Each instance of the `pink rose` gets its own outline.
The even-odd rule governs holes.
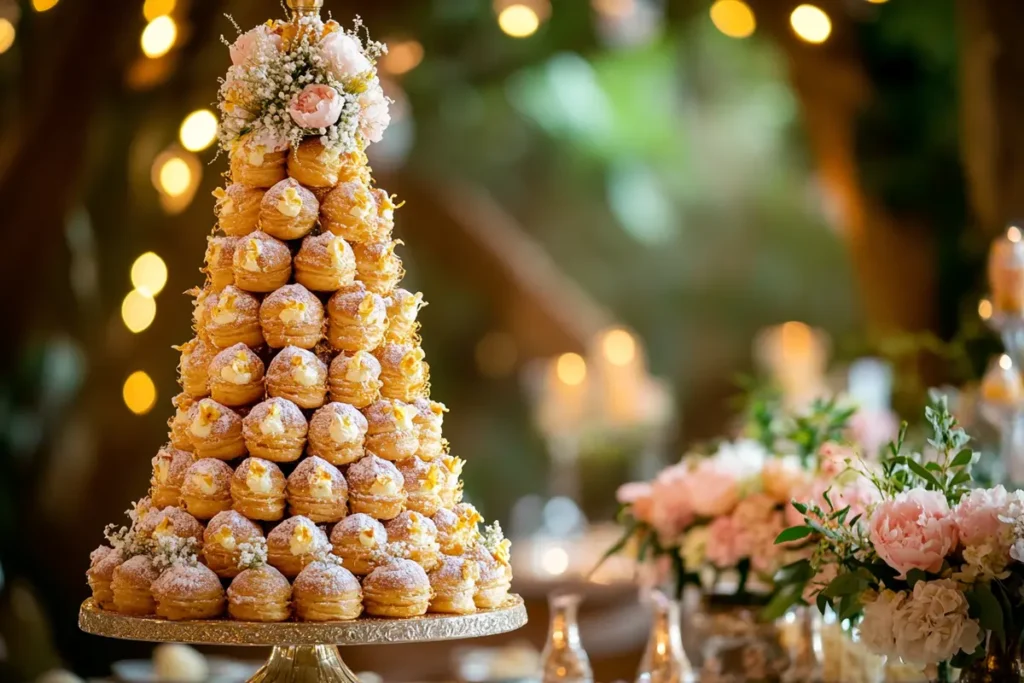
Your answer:
[[[713,459],[702,459],[691,470],[683,483],[691,508],[698,517],[716,517],[730,513],[739,501],[739,482],[735,473]]]
[[[982,545],[987,542],[1000,542],[1003,523],[1000,519],[1009,501],[1008,494],[1003,485],[990,489],[975,489],[963,496],[952,512],[952,517],[957,526],[961,542],[968,546]]]
[[[377,142],[381,140],[384,132],[390,123],[389,100],[385,95],[378,79],[374,79],[360,96],[358,100],[361,110],[360,131],[364,138],[370,142]]]
[[[856,412],[850,420],[849,427],[850,436],[854,442],[859,444],[866,457],[874,458],[878,456],[880,449],[897,436],[899,431],[899,421],[896,415],[890,410],[869,410],[863,409]]]
[[[956,549],[958,537],[957,530],[943,493],[918,489],[913,489],[899,494],[894,499],[884,501],[876,507],[869,523],[869,537],[876,552],[888,565],[899,572],[899,578],[905,579],[909,570],[918,569],[934,573],[939,572],[946,556]]]
[[[656,529],[660,538],[666,542],[672,542],[693,522],[694,514],[687,495],[686,482],[689,476],[688,470],[684,464],[677,464],[667,468],[659,473],[652,485],[651,492],[650,522]]]
[[[314,129],[325,128],[336,123],[340,117],[344,104],[343,99],[335,89],[327,85],[319,84],[309,84],[289,102],[288,111],[295,123],[301,127]]]
[[[719,516],[708,525],[707,543],[705,551],[706,558],[715,566],[720,569],[734,568],[748,553],[747,541],[739,525],[732,516]]]
[[[241,65],[253,59],[256,55],[274,50],[280,50],[282,43],[281,37],[271,32],[267,26],[260,25],[239,36],[229,48],[230,57],[233,65]]]
[[[323,38],[319,47],[321,56],[327,69],[337,80],[342,81],[369,71],[373,68],[370,60],[366,57],[358,38],[341,31],[333,31]]]
[[[617,489],[616,497],[619,503],[630,506],[631,513],[635,519],[649,523],[651,522],[653,501],[652,496],[652,485],[647,482],[634,482],[624,484]]]

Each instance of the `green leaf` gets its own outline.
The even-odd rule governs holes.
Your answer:
[[[814,531],[810,526],[795,526],[794,527],[790,527],[782,531],[775,540],[775,544],[779,544],[799,540],[805,538],[813,533]]]
[[[950,486],[953,487],[959,486],[968,482],[971,480],[971,476],[970,472],[965,470],[961,470],[952,477],[950,481]]]
[[[832,598],[858,593],[866,587],[866,583],[863,578],[854,573],[842,573],[835,577],[822,592],[825,596]]]
[[[806,514],[808,509],[806,504],[798,502],[794,500],[790,502],[796,510],[802,514]]]
[[[911,458],[907,458],[906,463],[910,470],[915,474],[926,481],[929,486],[936,490],[941,490],[941,486],[933,474],[915,460]]]
[[[820,591],[816,598],[816,605],[820,613],[823,615],[826,613],[826,610],[830,603],[829,598],[822,593]]]
[[[652,541],[655,535],[652,529],[644,535],[637,552],[637,561],[641,563],[645,561],[648,551],[652,546]]]
[[[917,568],[908,570],[906,579],[909,586],[912,589],[917,582],[927,579],[927,574],[922,570]]]
[[[838,616],[841,621],[858,615],[862,610],[862,606],[859,594],[844,595],[841,599],[838,612]]]
[[[971,615],[977,619],[982,629],[992,631],[1001,641],[1005,640],[1004,622],[1002,606],[992,591],[990,585],[978,583],[974,586],[973,590],[965,593],[970,607]]]
[[[776,585],[779,586],[797,583],[802,584],[811,578],[814,573],[809,559],[804,558],[784,566],[778,570],[773,578]]]
[[[968,449],[964,449],[957,453],[950,465],[952,467],[963,467],[972,464],[974,454],[972,450]]]
[[[768,622],[774,621],[781,617],[795,604],[801,599],[802,592],[803,588],[803,584],[790,584],[777,589],[772,598],[762,611],[760,616],[763,621]]]

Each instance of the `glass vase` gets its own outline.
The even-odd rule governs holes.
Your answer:
[[[985,655],[974,661],[960,672],[959,683],[1024,683],[1024,664],[1019,636],[1007,634],[1005,644],[989,633]]]
[[[702,683],[709,681],[716,683],[782,683],[790,679],[787,673],[791,665],[791,655],[777,623],[760,621],[759,614],[764,605],[739,601],[723,595],[705,595],[692,617],[696,643],[700,649],[700,665],[699,676]]]
[[[548,636],[541,658],[541,678],[544,683],[593,683],[593,675],[588,656],[582,646],[579,634],[577,614],[581,596],[570,593],[556,593],[549,596],[549,606],[550,616]]]
[[[653,619],[649,637],[637,674],[637,683],[690,683],[696,680],[695,672],[683,648],[680,623],[681,606],[679,602],[670,599],[660,591],[651,591],[650,600],[653,610]]]
[[[839,621],[830,609],[820,620],[821,662],[821,680],[825,683],[885,683],[885,658],[874,654],[861,642],[859,628],[848,621]]]

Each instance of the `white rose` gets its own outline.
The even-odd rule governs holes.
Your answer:
[[[360,132],[369,142],[377,142],[381,140],[384,132],[390,123],[389,102],[385,96],[379,81],[375,78],[359,97],[358,102],[361,110],[360,125]]]
[[[365,55],[359,41],[356,37],[340,31],[335,31],[324,37],[320,44],[320,55],[324,61],[327,68],[339,82],[372,70],[372,64]]]
[[[895,624],[897,611],[907,601],[907,593],[884,590],[874,600],[866,601],[863,608],[863,618],[859,628],[862,641],[869,650],[878,655],[891,656],[896,654]]]
[[[929,664],[949,660],[960,651],[972,653],[981,642],[982,634],[979,624],[968,616],[968,603],[965,596],[954,581],[946,579],[931,581],[920,581],[916,583],[909,599],[897,610],[893,626],[897,653],[905,661],[923,664]]]

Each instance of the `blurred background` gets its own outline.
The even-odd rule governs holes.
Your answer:
[[[1010,42],[1024,30],[1024,5],[995,0],[606,0],[327,0],[325,10],[345,24],[357,14],[391,50],[379,65],[393,113],[386,139],[369,150],[378,184],[408,202],[397,214],[408,287],[431,302],[420,316],[435,398],[447,404],[446,436],[465,460],[466,496],[515,539],[516,588],[530,603],[531,626],[485,645],[515,644],[512,667],[543,645],[546,593],[555,585],[579,583],[605,542],[600,522],[612,519],[616,485],[651,473],[694,443],[727,432],[739,376],[773,374],[799,391],[844,373],[850,362],[866,356],[882,407],[916,412],[927,384],[970,383],[999,342],[985,330],[984,268],[987,245],[1021,210],[1024,201],[1023,54]],[[0,680],[29,680],[60,665],[84,676],[109,676],[112,661],[149,655],[150,646],[98,639],[76,629],[90,549],[148,485],[151,457],[164,441],[176,384],[177,344],[189,338],[190,299],[181,293],[198,284],[216,189],[228,164],[215,154],[217,80],[230,64],[221,36],[236,35],[228,14],[244,29],[285,13],[273,0],[0,0],[0,215],[3,306],[0,377]],[[646,616],[634,614],[635,589],[611,575],[589,582],[581,630],[599,681],[631,676],[646,632]],[[481,652],[412,645],[401,659],[371,647],[345,654],[349,663],[395,680],[472,680]]]

